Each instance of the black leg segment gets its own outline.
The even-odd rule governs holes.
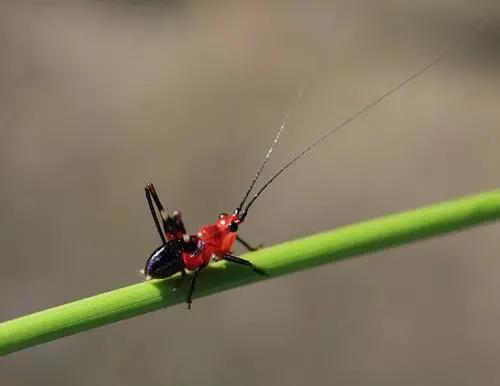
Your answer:
[[[237,241],[241,243],[248,251],[254,251],[258,250],[258,249],[263,246],[259,245],[258,247],[253,247],[247,242],[238,236],[236,237]]]
[[[174,212],[174,216],[167,215],[165,210],[157,194],[153,184],[151,183],[146,185],[145,190],[147,201],[157,229],[164,245],[166,242],[165,233],[169,239],[174,238],[178,238],[186,233],[185,227],[179,212]],[[159,212],[163,228],[160,226],[160,222],[157,214],[157,210]],[[157,209],[155,211],[155,204]]]
[[[259,268],[254,265],[249,261],[236,256],[230,255],[224,255],[223,259],[230,262],[242,265],[249,267],[253,269],[253,271],[262,276],[269,277],[269,275],[263,270]]]
[[[164,233],[161,228],[159,220],[156,212],[154,208],[153,201],[154,200],[159,210],[162,210],[163,208],[155,191],[153,184],[150,183],[145,186],[145,193],[149,208],[158,232],[163,244],[166,244],[166,241]]]
[[[148,202],[153,200],[157,208],[160,213],[160,216],[162,220],[163,226],[165,232],[171,233],[175,232],[175,221],[171,217],[167,215],[165,210],[158,196],[154,186],[152,183],[148,183],[145,188],[147,197],[149,195]]]
[[[186,301],[188,310],[192,309],[191,308],[192,301],[192,297],[194,292],[197,279],[199,274],[204,267],[200,267],[195,271],[194,272]]]

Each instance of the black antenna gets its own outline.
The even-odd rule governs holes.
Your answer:
[[[252,181],[243,198],[236,210],[239,213],[252,190],[255,184],[263,170],[279,140],[281,135],[285,128],[292,113],[289,111],[284,118],[280,127],[269,149],[258,170]],[[295,105],[300,98],[305,87],[302,87],[296,95],[293,105]]]
[[[235,211],[239,214],[257,181],[271,156],[272,153],[288,123],[289,120],[295,107],[301,98],[304,91],[309,86],[310,76],[316,66],[318,61],[317,60],[311,63],[310,63],[304,83],[300,86],[287,110],[288,111],[282,121],[278,131],[259,168],[248,188],[242,200]],[[324,38],[325,40],[332,33],[337,24],[335,22],[343,10],[345,2],[343,2],[339,10],[334,17],[330,28]]]
[[[456,48],[456,42],[454,42],[439,55],[416,71],[410,76],[390,89],[386,92],[378,97],[361,109],[347,118],[317,140],[311,144],[286,164],[265,183],[249,202],[239,217],[244,221],[249,209],[255,201],[266,188],[280,175],[290,166],[300,159],[312,149],[327,139],[331,135],[346,126],[355,119],[363,114],[399,90],[404,86],[419,77],[429,69],[441,61]],[[485,26],[487,20],[483,19],[472,32],[471,35],[475,34]]]

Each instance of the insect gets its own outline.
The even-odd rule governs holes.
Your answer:
[[[256,250],[238,236],[239,227],[245,220],[250,208],[256,200],[271,183],[288,168],[333,134],[338,131],[410,82],[416,79],[447,56],[452,51],[449,46],[447,49],[405,79],[341,122],[298,154],[276,172],[272,177],[267,180],[248,202],[247,201],[256,183],[269,159],[285,128],[291,113],[287,113],[270,147],[250,185],[237,208],[231,214],[221,213],[214,223],[202,227],[197,233],[189,235],[186,230],[181,214],[177,211],[170,215],[165,210],[152,183],[147,184],[145,188],[146,199],[162,243],[150,256],[147,261],[143,272],[146,279],[155,278],[165,278],[181,272],[181,283],[186,276],[186,270],[193,272],[189,289],[186,300],[187,305],[190,310],[197,279],[200,273],[212,261],[224,260],[228,262],[241,265],[251,269],[258,275],[269,276],[267,272],[256,266],[251,262],[233,254],[232,249],[234,243],[238,241],[249,250]],[[295,103],[304,90],[304,86],[296,93]],[[483,21],[476,26],[474,32],[482,28],[486,22]],[[156,212],[160,213],[161,224]]]
[[[256,250],[257,248],[252,247],[237,235],[238,227],[244,220],[247,212],[238,207],[232,214],[221,213],[215,223],[204,226],[195,234],[191,235],[187,234],[180,212],[175,211],[172,216],[168,215],[162,205],[153,184],[149,183],[145,188],[147,201],[162,242],[161,246],[154,251],[147,261],[144,271],[145,278],[165,278],[179,272],[183,275],[181,281],[186,275],[185,269],[194,272],[186,301],[189,309],[191,307],[192,297],[198,275],[212,260],[216,261],[223,260],[252,268],[259,275],[268,276],[265,271],[255,266],[249,261],[234,255],[231,250],[235,241],[239,241],[249,250]],[[160,214],[163,230],[158,219],[154,205]]]

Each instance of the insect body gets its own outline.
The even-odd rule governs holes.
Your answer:
[[[236,210],[232,215],[222,213],[214,224],[206,225],[195,235],[188,235],[180,213],[175,211],[172,217],[167,215],[152,183],[145,186],[146,198],[161,239],[163,244],[153,252],[146,263],[144,274],[146,278],[165,278],[179,272],[185,277],[185,269],[194,272],[187,299],[188,309],[190,307],[197,277],[200,271],[208,265],[211,260],[217,261],[222,260],[251,267],[259,275],[268,276],[264,271],[256,267],[249,261],[233,255],[231,249],[236,240],[240,241],[248,250],[256,250],[237,236],[238,227],[244,220],[240,210]],[[160,214],[162,222],[161,226],[155,209],[155,205]]]

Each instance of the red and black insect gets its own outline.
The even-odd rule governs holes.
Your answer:
[[[246,249],[253,251],[257,249],[239,237],[237,233],[240,224],[244,222],[250,207],[256,199],[271,182],[271,180],[260,189],[245,207],[245,203],[270,156],[285,126],[283,123],[274,141],[238,208],[231,214],[221,213],[215,223],[203,227],[195,234],[188,236],[180,212],[176,211],[172,216],[167,214],[152,183],[147,184],[145,188],[146,199],[159,234],[163,244],[153,252],[146,263],[144,274],[146,278],[165,278],[180,272],[183,279],[186,275],[185,269],[194,272],[192,278],[186,301],[190,308],[197,278],[199,274],[212,260],[216,261],[223,260],[248,267],[258,274],[264,276],[269,276],[265,271],[257,267],[249,261],[237,256],[232,253],[232,248],[235,242],[239,241]],[[161,225],[158,217],[157,212],[161,215]]]
[[[331,135],[341,129],[410,82],[414,80],[449,54],[449,48],[405,79],[343,121],[307,147],[275,173],[254,195],[250,201],[246,203],[248,198],[272,153],[290,117],[290,112],[286,115],[276,135],[272,144],[238,207],[230,214],[222,213],[214,223],[203,227],[195,234],[188,236],[180,212],[174,212],[172,216],[168,215],[161,203],[153,184],[146,185],[145,190],[147,201],[162,243],[151,255],[146,263],[144,274],[146,278],[165,278],[180,272],[183,279],[186,275],[186,269],[193,273],[186,301],[190,308],[197,278],[200,272],[213,260],[225,260],[229,262],[249,267],[259,275],[268,276],[265,271],[255,266],[249,261],[236,256],[232,252],[232,248],[235,241],[239,241],[249,250],[256,250],[236,235],[239,227],[245,220],[249,209],[262,192],[280,175],[289,167],[301,158],[312,149],[324,141]],[[301,97],[304,86],[296,94],[295,102]],[[477,26],[476,30],[482,28],[484,21]],[[160,214],[162,226],[157,215],[157,210]]]
[[[237,239],[249,250],[256,250],[237,235],[239,225],[244,221],[247,211],[238,208],[232,214],[222,213],[214,224],[203,226],[198,233],[191,235],[187,234],[180,212],[174,212],[172,216],[166,214],[154,187],[151,183],[145,186],[146,197],[155,223],[162,241],[162,245],[154,251],[147,261],[144,271],[145,278],[165,278],[179,272],[185,277],[187,270],[194,272],[186,301],[189,309],[198,275],[211,261],[223,260],[250,267],[258,274],[268,276],[266,272],[255,266],[249,261],[234,255],[232,251],[233,245]],[[159,212],[163,227],[163,231],[158,219],[154,204]]]

